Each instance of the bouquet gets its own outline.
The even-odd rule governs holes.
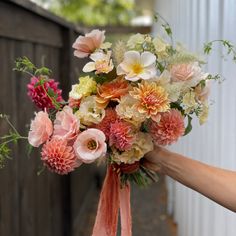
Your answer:
[[[41,149],[41,159],[44,165],[51,171],[61,175],[68,174],[83,164],[89,164],[93,162],[103,163],[107,164],[107,174],[103,186],[100,198],[93,236],[116,236],[119,211],[120,209],[122,236],[131,236],[130,189],[130,181],[142,186],[156,180],[156,174],[143,165],[143,158],[145,154],[153,150],[154,145],[169,145],[190,132],[192,127],[191,122],[194,115],[199,119],[200,124],[206,122],[209,108],[208,99],[211,80],[216,80],[220,77],[211,75],[202,70],[203,61],[180,46],[175,47],[161,38],[148,35],[137,34],[130,37],[127,42],[119,41],[113,45],[105,40],[105,31],[93,30],[91,32],[77,38],[73,45],[75,56],[79,58],[88,58],[88,62],[83,68],[83,74],[79,78],[78,83],[74,84],[70,92],[68,102],[63,99],[57,82],[50,77],[51,71],[44,67],[38,68],[25,57],[16,60],[16,70],[25,72],[31,76],[28,86],[28,95],[38,109],[31,123],[28,138],[29,145]],[[13,128],[11,132],[16,141],[23,137],[14,129],[7,116],[4,116]],[[0,147],[6,148],[5,144]]]

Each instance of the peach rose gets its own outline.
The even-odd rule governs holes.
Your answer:
[[[79,160],[80,160],[85,163],[91,163],[97,159],[104,156],[106,153],[107,149],[107,145],[105,141],[106,139],[105,134],[100,130],[92,128],[90,128],[79,134],[75,142],[73,148],[74,146],[75,153]]]
[[[73,111],[71,107],[67,106],[65,106],[62,111],[57,112],[55,121],[54,122],[54,128],[53,137],[59,138],[60,139],[64,139],[68,141],[69,142],[73,142],[77,136],[79,132],[79,129],[80,123],[76,116],[73,113]]]
[[[53,130],[53,126],[51,120],[50,120],[47,112],[41,111],[37,113],[36,114],[35,119],[32,121],[31,122],[30,130],[28,136],[28,140],[31,145],[35,147],[38,147],[49,139],[52,134]]]
[[[97,49],[100,48],[105,39],[105,34],[104,36],[105,31],[101,31],[96,29],[97,30],[93,30],[89,33],[85,34],[85,36],[79,36],[74,43],[72,47],[75,49],[74,54],[76,57],[83,58],[87,57]]]
[[[210,92],[210,86],[211,84],[209,80],[208,79],[205,83],[205,85],[203,88],[201,84],[198,85],[195,89],[195,93],[198,100],[202,102],[206,101],[208,99]]]
[[[182,64],[177,64],[172,66],[170,72],[171,72],[172,82],[183,82],[191,80],[195,77],[201,74],[201,69],[198,64],[199,63],[192,63],[188,64],[184,63]]]

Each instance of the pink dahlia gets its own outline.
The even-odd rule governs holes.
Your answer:
[[[115,147],[121,151],[125,151],[130,149],[132,145],[134,140],[134,136],[132,130],[132,128],[130,124],[124,121],[120,121],[118,119],[115,123],[111,124],[109,140],[109,144],[110,146],[114,145]]]
[[[72,171],[77,167],[78,167],[82,164],[76,157],[74,152],[73,147],[67,145],[67,141],[66,140],[58,139],[55,138],[45,143],[42,149],[41,155],[42,155],[41,159],[48,168],[51,171],[61,175],[67,174]]]
[[[149,126],[149,132],[151,135],[156,145],[169,145],[177,141],[179,137],[184,135],[185,130],[184,123],[184,118],[178,110],[174,109],[173,109],[168,112],[163,113],[159,122],[151,121],[150,125]]]
[[[60,102],[63,100],[61,94],[62,92],[59,88],[58,90],[58,85],[59,83],[52,79],[45,79],[38,77],[33,77],[32,76],[31,81],[27,86],[28,90],[28,96],[31,97],[32,100],[38,108],[44,109],[45,108],[54,108],[54,106],[51,99],[48,97],[47,92],[51,94],[52,92],[54,93],[54,97],[56,101],[56,102]],[[44,79],[44,81],[41,85],[41,83]]]
[[[109,108],[105,110],[105,116],[101,122],[97,125],[96,126],[97,129],[102,130],[105,135],[107,140],[109,138],[110,134],[111,123],[112,125],[118,118],[117,114],[115,110],[111,108]]]

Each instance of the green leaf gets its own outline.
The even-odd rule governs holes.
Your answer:
[[[35,71],[35,75],[47,75],[48,76],[52,74],[52,72],[49,68],[43,67],[41,68],[40,68]]]
[[[187,118],[188,116],[188,123],[186,129],[185,127],[185,131],[184,136],[185,136],[191,132],[192,128],[192,123],[191,125],[192,120],[192,117],[188,115]]]

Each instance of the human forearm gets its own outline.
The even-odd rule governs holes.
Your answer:
[[[166,149],[158,148],[158,151],[151,154],[152,155],[151,159],[159,166],[159,171],[171,177],[181,183],[197,191],[231,210],[236,211],[236,173],[234,172],[221,169],[210,166],[197,161],[192,160],[181,155],[167,151]],[[159,158],[155,158],[156,155]]]

